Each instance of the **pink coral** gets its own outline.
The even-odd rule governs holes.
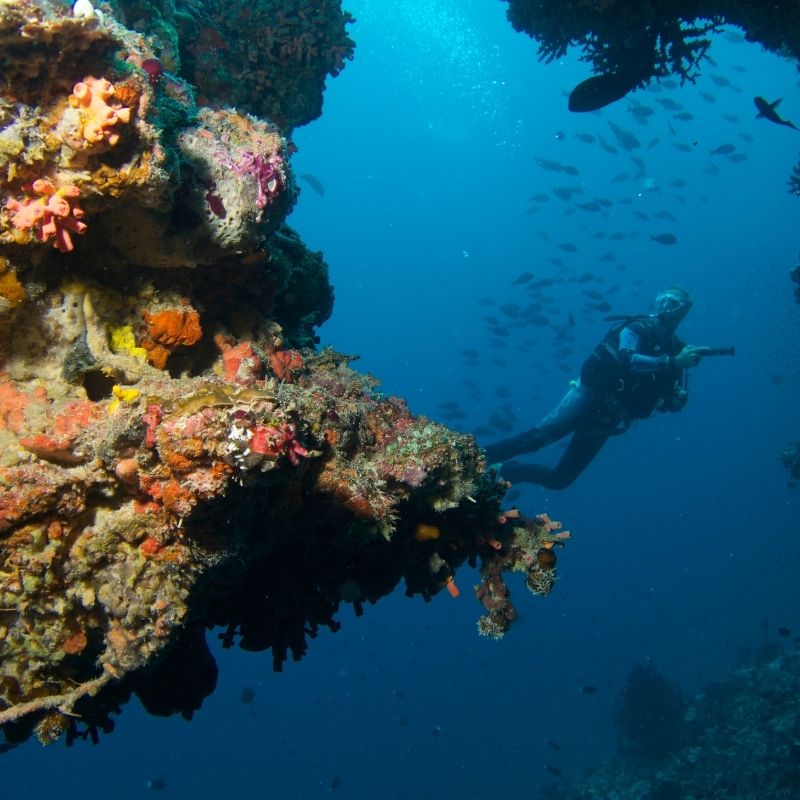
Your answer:
[[[111,105],[107,102],[115,95],[115,87],[106,79],[89,76],[73,86],[73,92],[68,99],[71,106],[81,109],[81,134],[86,141],[93,144],[103,141],[114,147],[118,142],[121,136],[115,127],[120,123],[129,123],[131,118],[131,110],[118,103]]]
[[[256,425],[252,430],[249,445],[250,450],[254,453],[272,456],[286,455],[294,466],[300,465],[300,457],[308,456],[308,450],[297,441],[295,426],[288,423],[284,423],[279,426]]]
[[[156,431],[163,418],[163,411],[160,405],[155,404],[151,404],[147,406],[146,412],[142,416],[142,420],[145,425],[145,447],[152,449],[156,447]]]
[[[85,212],[78,206],[79,188],[69,185],[57,189],[49,179],[37,179],[32,186],[32,190],[41,197],[35,198],[29,197],[19,201],[14,199],[7,201],[6,208],[12,212],[11,221],[14,227],[21,231],[38,226],[37,236],[41,242],[54,238],[54,246],[62,252],[71,252],[74,247],[70,233],[83,234],[88,227],[81,221]]]
[[[230,167],[237,175],[242,176],[249,174],[255,179],[258,193],[256,203],[259,208],[263,208],[276,197],[282,188],[283,178],[282,171],[283,159],[278,153],[272,153],[265,158],[262,154],[245,151],[242,156],[241,161],[237,164],[230,163]]]

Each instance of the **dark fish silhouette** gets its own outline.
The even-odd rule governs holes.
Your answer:
[[[679,103],[669,98],[659,98],[655,101],[662,105],[666,110],[675,111],[679,111],[683,108]]]
[[[773,123],[790,127],[796,130],[800,130],[797,126],[788,120],[783,119],[778,113],[776,109],[781,102],[782,97],[771,103],[769,103],[764,97],[758,96],[754,98],[754,103],[758,111],[757,118],[764,118]]]
[[[642,75],[632,75],[628,73],[615,73],[611,72],[593,76],[579,83],[569,94],[568,109],[573,112],[591,112],[602,108],[624,97],[635,88],[642,79]]]
[[[550,739],[546,740],[546,742],[551,748],[557,751],[561,751],[561,746],[556,742],[553,740],[549,740]],[[506,499],[508,499],[507,497],[506,495]]]
[[[676,236],[670,233],[664,233],[657,235],[651,235],[650,240],[658,243],[664,245],[672,245],[677,244],[678,240]]]
[[[519,316],[521,310],[521,306],[516,303],[506,303],[498,308],[506,315],[512,318],[515,318]],[[534,277],[532,274],[528,280],[532,279]]]
[[[553,192],[558,198],[563,200],[568,201],[572,198],[573,194],[582,194],[583,190],[578,187],[554,187]]]
[[[777,633],[779,637],[785,638],[790,637],[791,633],[790,629],[782,626],[777,629]]]
[[[592,685],[585,685],[579,690],[585,694],[594,694],[598,692],[597,686]]]
[[[631,132],[622,128],[611,121],[610,120],[609,126],[614,134],[620,146],[625,150],[629,152],[640,147],[641,144],[637,137]]]
[[[535,275],[531,272],[524,272],[517,277],[511,284],[515,286],[524,284],[532,280]]]
[[[551,764],[546,764],[545,769],[553,775],[559,777],[563,775],[563,771]]]
[[[725,143],[717,147],[710,151],[711,155],[727,155],[734,152],[736,149],[734,145],[729,143]]]
[[[650,107],[642,105],[637,105],[630,107],[629,111],[635,118],[640,119],[646,119],[654,114],[654,110]]]
[[[146,788],[155,791],[161,791],[167,788],[167,783],[165,779],[161,777],[157,777],[147,781]]]
[[[243,704],[248,704],[252,703],[255,698],[256,694],[255,690],[251,687],[244,687],[241,692],[240,697],[240,702]]]
[[[563,172],[572,176],[577,176],[579,173],[576,167],[570,165],[562,164],[556,161],[542,158],[537,158],[536,161],[537,165],[543,170],[557,172]]]
[[[299,174],[299,177],[306,181],[311,188],[321,196],[325,196],[325,189],[320,180],[310,173]]]

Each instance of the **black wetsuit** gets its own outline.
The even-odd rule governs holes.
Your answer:
[[[610,436],[623,433],[635,419],[644,419],[656,410],[667,411],[681,410],[686,401],[684,372],[675,367],[673,359],[685,346],[674,334],[671,327],[655,317],[630,318],[614,326],[583,364],[580,380],[572,385],[560,403],[535,428],[488,446],[486,450],[488,463],[505,462],[517,455],[535,452],[569,434],[574,434],[555,468],[513,461],[504,464],[500,471],[503,477],[513,482],[532,482],[555,490],[570,486],[594,458]]]

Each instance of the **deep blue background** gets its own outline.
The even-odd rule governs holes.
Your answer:
[[[219,653],[220,686],[193,721],[151,719],[131,703],[101,747],[26,746],[3,756],[3,797],[143,797],[150,778],[165,778],[164,796],[233,797],[476,798],[507,792],[530,798],[551,779],[546,762],[574,775],[614,752],[613,708],[632,663],[650,659],[691,693],[735,668],[742,647],[756,647],[781,624],[800,632],[795,586],[800,558],[799,490],[789,490],[777,453],[797,434],[799,314],[787,273],[797,257],[797,200],[786,193],[785,181],[797,156],[800,133],[754,119],[753,95],[786,96],[781,112],[800,123],[795,67],[757,47],[717,38],[702,80],[683,89],[640,92],[592,116],[567,113],[565,92],[589,73],[574,56],[546,66],[537,62],[535,43],[511,30],[496,0],[352,0],[357,57],[328,88],[323,118],[296,133],[295,170],[319,178],[327,192],[321,197],[306,184],[290,222],[312,248],[324,250],[336,291],[335,317],[322,328],[323,343],[363,357],[355,366],[382,378],[382,391],[407,397],[412,411],[440,419],[440,403],[457,399],[470,414],[459,429],[474,430],[507,401],[520,429],[532,425],[560,398],[585,355],[606,330],[600,314],[583,315],[582,284],[550,288],[552,323],[561,326],[574,311],[577,341],[564,371],[556,366],[552,328],[513,328],[506,341],[491,338],[481,317],[501,313],[486,301],[526,303],[526,293],[511,283],[524,270],[543,278],[560,274],[550,257],[562,258],[569,276],[589,271],[603,279],[588,288],[621,287],[611,298],[616,312],[647,312],[653,292],[675,281],[690,288],[697,302],[680,332],[690,343],[737,346],[736,359],[708,360],[691,374],[691,401],[684,413],[648,419],[609,445],[575,486],[559,494],[528,486],[518,501],[525,513],[549,512],[574,532],[559,560],[560,579],[550,599],[535,598],[511,579],[521,619],[502,643],[479,638],[474,627],[481,608],[471,595],[474,574],[460,572],[461,598],[388,598],[359,619],[345,606],[340,634],[323,633],[303,661],[273,675],[270,654]],[[611,121],[637,135],[647,170],[637,181],[610,182],[620,172],[636,173],[629,153],[609,154],[574,135],[598,132],[612,144]],[[607,196],[616,203],[605,215],[576,210],[554,197],[530,214],[528,197],[564,185],[584,187],[580,202]],[[580,169],[576,178],[539,169],[536,158],[556,159]],[[696,117],[678,122],[655,101],[669,96]],[[740,164],[709,152],[728,141],[749,157]],[[645,127],[628,110],[634,102],[656,109]],[[666,231],[680,238],[673,248],[652,243],[648,236]],[[464,364],[461,348],[480,350],[480,367]],[[619,243],[591,238],[597,230],[627,234]],[[714,85],[711,74],[727,76],[739,90]],[[245,685],[257,691],[250,705],[239,702]],[[556,247],[565,241],[578,246],[573,255]],[[587,682],[600,688],[593,696],[579,691]],[[679,221],[652,218],[666,209]],[[538,455],[554,462],[558,447]],[[597,261],[610,250],[616,262]]]

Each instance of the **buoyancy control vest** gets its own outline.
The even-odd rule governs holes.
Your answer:
[[[620,350],[620,333],[628,326],[638,337],[638,353],[646,356],[677,355],[685,344],[673,334],[665,331],[659,320],[653,317],[630,317],[622,320],[613,325],[583,364],[581,371],[581,383],[591,390],[601,393],[618,404],[623,412],[631,417],[642,419],[650,416],[659,405],[664,404],[667,411],[676,386],[681,383],[682,371],[673,367],[645,373],[635,373],[630,370],[630,354]]]

